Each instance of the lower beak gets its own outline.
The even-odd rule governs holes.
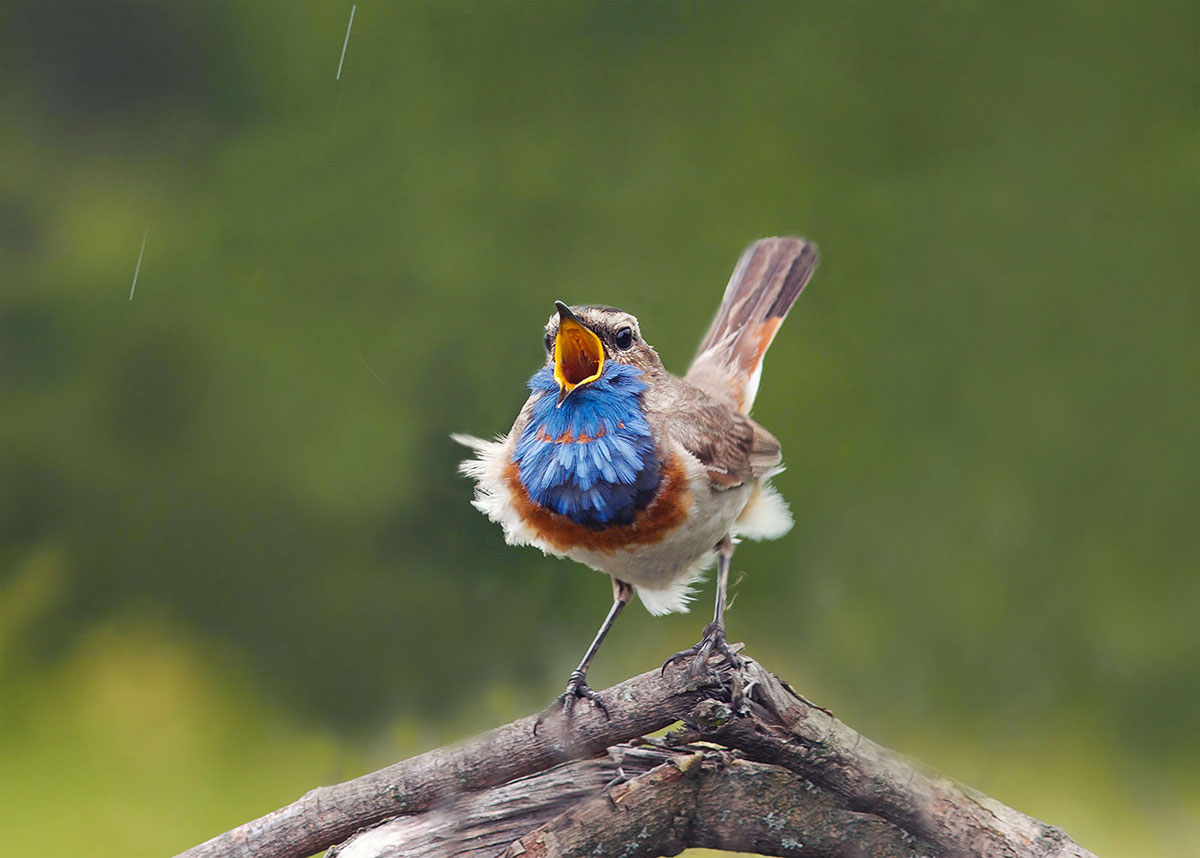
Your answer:
[[[560,318],[560,322],[554,350],[554,377],[559,386],[558,405],[562,403],[572,391],[599,378],[602,372],[604,363],[604,350],[600,338],[580,321],[564,303],[556,302]]]

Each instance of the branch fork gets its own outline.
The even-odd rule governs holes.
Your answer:
[[[668,856],[692,846],[809,858],[864,856],[943,856],[947,858],[1096,858],[1061,831],[919,765],[853,731],[743,653],[735,669],[724,656],[712,658],[709,677],[696,678],[683,668],[647,672],[602,692],[608,714],[588,705],[546,716],[536,734],[532,715],[456,746],[434,750],[342,784],[314,789],[292,804],[181,853],[180,858],[301,858],[331,847],[330,858],[417,858],[525,856]],[[683,724],[660,739],[641,738],[678,722]]]

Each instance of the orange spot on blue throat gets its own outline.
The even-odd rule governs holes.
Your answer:
[[[598,378],[573,390],[560,407],[557,403],[558,386],[552,367],[546,366],[531,378],[528,386],[537,395],[529,419],[515,446],[512,460],[525,493],[532,502],[588,528],[597,529],[631,523],[638,512],[652,503],[663,475],[653,436],[642,407],[642,393],[647,387],[638,368],[607,360]]]

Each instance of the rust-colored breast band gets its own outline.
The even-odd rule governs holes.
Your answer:
[[[672,454],[665,465],[660,490],[648,507],[638,512],[630,524],[613,526],[595,530],[579,524],[532,501],[520,481],[518,465],[510,461],[504,475],[514,503],[523,522],[534,531],[537,537],[558,551],[563,552],[578,548],[609,553],[639,545],[658,543],[685,520],[691,508],[692,500],[685,469],[676,455]]]

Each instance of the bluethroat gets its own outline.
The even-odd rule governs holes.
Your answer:
[[[531,392],[509,432],[493,441],[457,434],[454,439],[474,450],[475,457],[462,463],[461,472],[475,481],[474,506],[502,527],[508,544],[536,546],[546,553],[570,558],[612,576],[613,605],[557,702],[568,712],[577,698],[588,698],[608,714],[602,698],[586,684],[587,669],[617,616],[635,592],[652,615],[686,611],[694,585],[715,556],[717,563],[715,611],[698,644],[666,661],[691,660],[691,671],[701,676],[714,650],[737,663],[725,640],[724,614],[731,558],[737,538],[770,539],[783,535],[793,524],[788,507],[768,481],[783,468],[779,440],[748,416],[759,385],[765,351],[818,263],[816,246],[800,238],[768,238],[753,243],[739,259],[716,315],[685,377],[668,373],[632,314],[611,307],[590,305],[570,307],[559,301],[545,328],[546,362],[527,382]]]

